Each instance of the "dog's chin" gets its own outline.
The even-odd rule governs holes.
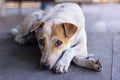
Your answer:
[[[50,62],[49,61],[50,65],[49,67],[42,66],[40,62],[40,68],[44,69],[48,69],[51,70],[55,67],[56,63],[60,60],[58,59],[56,60]]]
[[[50,70],[54,69],[55,65],[55,64],[49,67]]]
[[[54,70],[52,69],[54,69],[56,65],[62,57],[65,51],[63,51],[61,55],[59,55],[56,59],[56,57],[51,59],[54,59],[48,63],[50,63],[50,67],[46,69]]]

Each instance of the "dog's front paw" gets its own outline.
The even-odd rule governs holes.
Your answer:
[[[97,71],[101,71],[102,67],[100,61],[98,60],[94,60],[92,61],[93,63],[93,69]]]
[[[60,61],[55,65],[54,70],[56,73],[66,73],[68,70],[68,68],[70,64],[69,63],[65,63],[65,62]]]

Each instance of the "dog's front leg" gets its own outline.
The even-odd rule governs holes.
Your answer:
[[[70,63],[75,55],[74,51],[73,53],[74,50],[73,49],[69,49],[65,51],[62,57],[56,64],[54,68],[54,71],[58,73],[63,73],[67,72],[70,65]]]
[[[87,58],[79,56],[75,56],[73,59],[73,62],[78,66],[90,69],[97,71],[101,71],[102,66],[101,65],[101,64],[98,59],[91,58]]]
[[[86,47],[84,48],[82,48],[86,45],[83,43],[79,43],[75,46],[70,48],[65,51],[62,57],[55,66],[54,70],[55,68],[55,72],[59,73],[63,73],[67,72],[69,67],[72,60],[76,55],[80,55],[85,57],[89,56],[88,55]],[[83,53],[84,53],[84,54],[83,55]]]
[[[75,53],[77,53],[75,57],[74,57],[72,61],[77,65],[81,67],[83,67],[94,70],[99,71],[101,70],[101,64],[98,59],[90,58],[89,58],[87,50],[87,46],[83,43],[82,45],[78,45],[75,51]]]

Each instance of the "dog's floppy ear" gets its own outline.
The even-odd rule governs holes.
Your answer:
[[[40,22],[42,21],[38,21],[36,22],[33,24],[32,24],[30,32],[31,32],[35,31],[36,33],[36,30],[40,28],[41,26],[42,28],[45,23],[44,21]]]
[[[71,23],[62,23],[62,28],[63,26],[65,36],[69,38],[73,36],[77,30],[77,26]]]

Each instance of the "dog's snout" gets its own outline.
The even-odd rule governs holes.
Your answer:
[[[50,65],[50,63],[46,62],[41,62],[41,67],[45,69],[49,69]]]

